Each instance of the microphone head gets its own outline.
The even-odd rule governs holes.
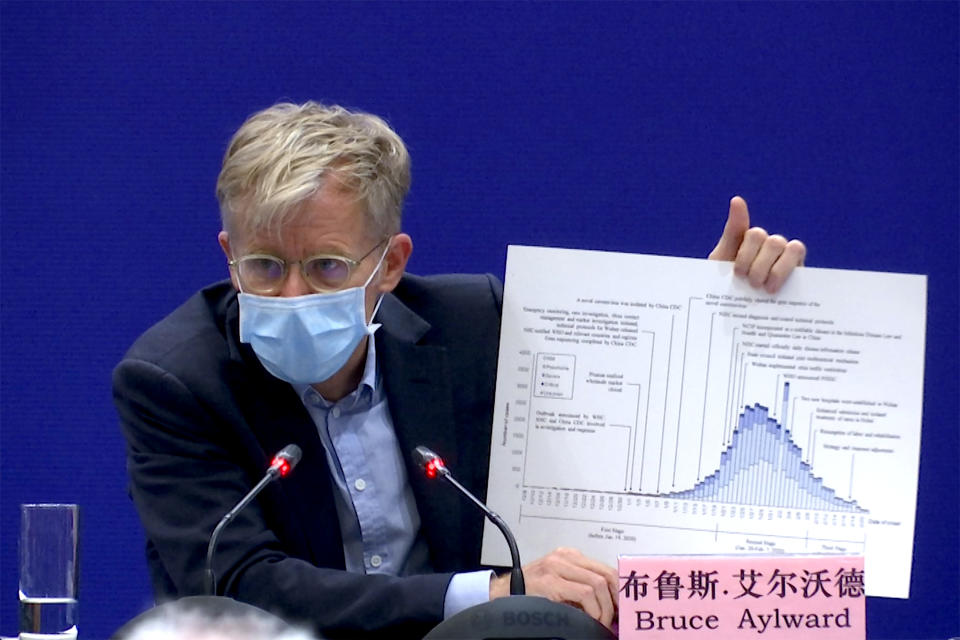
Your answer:
[[[276,470],[280,477],[285,477],[290,473],[300,460],[302,456],[302,451],[300,447],[295,444],[289,444],[276,454],[271,463],[271,470]]]
[[[424,471],[428,478],[434,479],[438,474],[445,474],[447,470],[441,458],[434,452],[426,446],[420,445],[415,448],[412,453],[414,463]]]

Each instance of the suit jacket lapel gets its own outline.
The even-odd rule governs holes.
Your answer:
[[[399,445],[406,463],[408,476],[415,496],[422,524],[421,529],[428,542],[433,568],[438,571],[459,570],[457,558],[462,555],[459,540],[460,536],[462,499],[452,487],[440,486],[440,481],[427,479],[421,469],[414,465],[411,454],[416,445],[426,445],[441,456],[455,474],[458,454],[455,432],[455,410],[453,404],[452,383],[446,349],[422,340],[431,326],[391,295],[384,298],[377,320],[384,326],[376,333],[378,361]]]

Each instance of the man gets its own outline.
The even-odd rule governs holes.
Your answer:
[[[136,341],[114,373],[114,393],[128,447],[131,493],[146,531],[148,560],[156,594],[162,598],[201,593],[206,545],[217,521],[261,478],[271,454],[291,442],[303,447],[303,460],[294,475],[270,486],[224,530],[214,562],[218,590],[331,636],[382,633],[396,638],[419,635],[464,608],[508,593],[507,577],[478,570],[482,516],[457,496],[428,485],[410,461],[410,451],[421,443],[440,453],[470,491],[485,496],[502,290],[492,276],[413,276],[404,273],[413,242],[400,228],[402,203],[410,184],[409,159],[402,140],[377,117],[309,103],[276,105],[247,119],[228,146],[217,187],[224,226],[218,238],[228,262],[231,280],[205,288]],[[571,603],[609,626],[616,615],[617,576],[613,568],[570,549],[559,549],[523,567],[528,593]],[[750,227],[745,202],[734,197],[724,233],[710,258],[736,261],[735,272],[772,293],[805,257],[804,245]]]

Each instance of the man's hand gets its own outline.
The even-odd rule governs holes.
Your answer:
[[[795,267],[803,265],[806,253],[806,246],[798,240],[787,241],[782,235],[770,235],[762,228],[749,226],[749,214],[745,200],[738,196],[731,199],[728,218],[720,239],[708,258],[713,260],[734,261],[734,272],[739,276],[745,276],[753,287],[763,287],[769,294],[778,291]]]
[[[585,556],[577,550],[568,548],[558,548],[547,555],[523,567],[527,595],[541,596],[553,601],[570,604],[581,609],[610,629],[616,615],[618,592],[618,575],[615,569]],[[509,596],[509,573],[492,579],[490,585],[490,599]]]

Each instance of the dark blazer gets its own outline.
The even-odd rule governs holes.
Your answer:
[[[155,592],[160,599],[203,593],[206,545],[217,522],[263,475],[273,454],[290,442],[303,448],[303,460],[292,475],[270,486],[223,531],[215,562],[219,591],[335,637],[380,632],[397,638],[423,634],[442,619],[443,600],[452,572],[479,569],[482,515],[447,487],[426,480],[405,455],[420,443],[438,452],[461,482],[481,497],[485,495],[497,357],[502,287],[493,276],[407,276],[383,302],[375,320],[383,324],[375,335],[378,360],[400,448],[408,461],[408,470],[435,573],[413,577],[369,576],[344,572],[343,550],[327,463],[316,428],[291,386],[265,372],[249,345],[239,343],[237,297],[228,280],[204,289],[139,338],[113,372],[114,395],[127,445],[130,492],[147,535],[147,557]]]

